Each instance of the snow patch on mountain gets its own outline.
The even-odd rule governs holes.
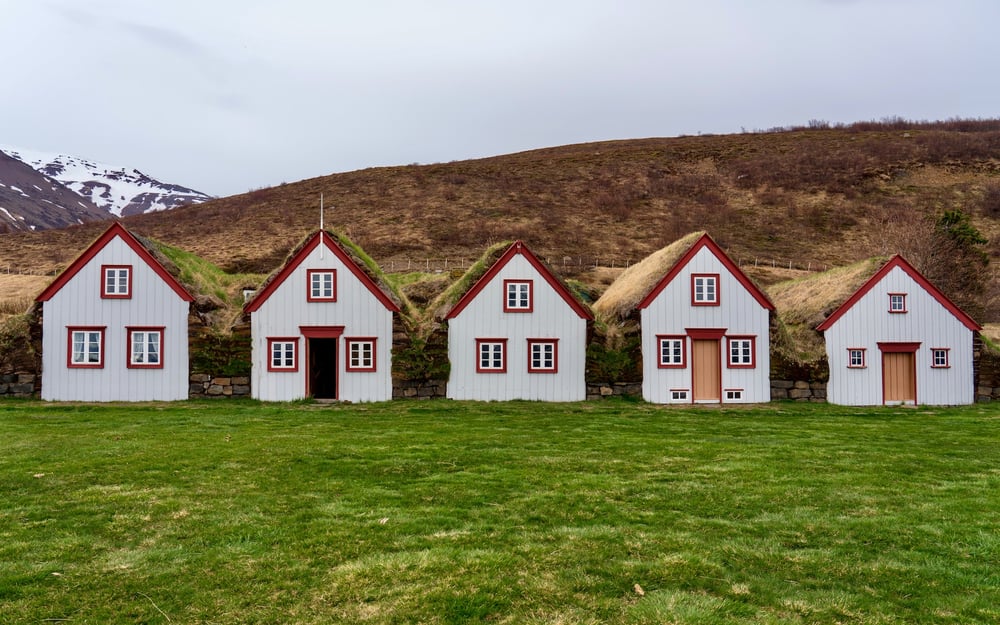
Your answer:
[[[77,157],[8,146],[0,146],[0,150],[30,166],[41,173],[55,180],[116,216],[128,215],[172,209],[183,205],[203,202],[213,198],[209,195],[183,186],[161,182],[136,169],[104,164]]]

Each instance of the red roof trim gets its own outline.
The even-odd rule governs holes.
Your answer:
[[[268,284],[266,288],[244,306],[244,313],[251,313],[257,311],[283,282],[287,279],[312,251],[316,249],[321,243],[335,255],[387,309],[393,312],[400,312],[399,308],[334,240],[322,230],[313,234],[307,242],[294,257],[287,262],[276,277]]]
[[[592,320],[593,316],[587,308],[581,303],[521,241],[517,240],[505,251],[482,277],[465,293],[448,313],[445,318],[452,319],[458,316],[464,309],[493,279],[514,256],[520,254],[527,260],[574,311],[581,319]]]
[[[978,331],[983,328],[956,305],[942,292],[935,287],[901,256],[897,254],[893,257],[848,299],[842,304],[828,317],[815,328],[819,331],[824,331],[828,329],[889,273],[893,269],[897,267],[902,270],[952,314],[966,327],[973,331]]]
[[[66,284],[115,237],[119,237],[184,301],[193,302],[194,298],[180,282],[170,274],[136,238],[120,222],[115,222],[75,260],[45,289],[36,297],[36,301],[41,302],[48,301]]]
[[[643,309],[649,306],[666,287],[702,248],[707,248],[726,268],[729,272],[751,295],[762,307],[770,311],[775,309],[774,305],[770,300],[746,275],[706,232],[690,248],[674,265],[670,270],[643,299],[638,305],[637,309]]]

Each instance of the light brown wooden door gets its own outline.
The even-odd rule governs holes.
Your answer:
[[[883,353],[883,370],[884,402],[906,402],[915,403],[916,397],[916,387],[914,359],[915,354],[908,352]]]
[[[721,367],[720,344],[719,340],[694,339],[692,343],[692,355],[693,401],[721,401]]]

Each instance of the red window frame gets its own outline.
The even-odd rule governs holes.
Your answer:
[[[889,301],[889,305],[888,312],[894,314],[904,314],[908,312],[907,305],[907,293],[888,293]],[[898,297],[901,299],[902,309],[893,309],[893,298]]]
[[[101,265],[101,299],[130,299],[132,296],[132,289],[133,265]],[[125,293],[120,293],[116,292],[112,293],[108,293],[108,271],[116,271],[127,270]],[[117,289],[118,279],[117,274],[115,277],[115,284]]]
[[[139,326],[133,327],[126,327],[127,335],[126,348],[127,352],[126,357],[127,368],[132,369],[160,369],[164,368],[164,337],[165,327],[161,326],[155,327],[143,327]],[[157,363],[134,363],[133,358],[134,353],[133,346],[133,335],[138,332],[158,334],[159,338],[158,344],[159,350]],[[149,354],[144,351],[145,356]]]
[[[337,302],[337,269],[309,269],[307,272],[307,302]],[[321,274],[331,274],[331,296],[314,296],[313,291],[313,276]]]
[[[719,306],[721,301],[720,290],[720,274],[716,273],[712,274],[708,273],[691,273],[691,306]],[[700,279],[711,279],[714,284],[714,299],[710,300],[705,299],[701,300],[697,300],[697,281]]]
[[[345,370],[348,372],[373,372],[377,371],[377,361],[376,357],[377,351],[377,337],[344,337],[345,346],[346,362]],[[354,360],[353,347],[370,343],[371,349],[371,365],[366,367],[362,365],[356,366],[353,364]]]
[[[299,337],[267,337],[267,372],[297,372],[299,369]],[[274,356],[273,347],[275,343],[292,343],[292,358],[293,362],[292,366],[274,366]],[[281,358],[284,359],[284,354]]]
[[[67,368],[93,369],[103,369],[105,364],[105,342],[106,326],[67,326],[67,340],[68,344],[67,355]],[[80,363],[74,363],[73,359],[74,351],[74,345],[73,336],[75,332],[99,332],[99,361],[95,363],[84,362]],[[89,345],[89,341],[85,344]],[[89,353],[89,349],[85,353]]]
[[[847,368],[862,369],[867,367],[867,361],[866,348],[854,347],[847,348],[848,353],[847,364]],[[861,358],[861,365],[856,365],[852,363],[852,352],[856,352],[860,352]]]
[[[934,347],[930,348],[931,354],[931,368],[942,369],[950,368],[950,348]],[[944,356],[944,364],[936,364],[936,357],[938,352],[943,352]]]
[[[527,339],[528,353],[528,358],[527,369],[529,373],[534,373],[551,374],[558,373],[558,339]],[[543,345],[552,345],[552,367],[536,367],[533,365],[534,359],[534,347]]]
[[[476,373],[507,373],[507,345],[508,339],[504,338],[478,338],[475,340],[476,346]],[[486,344],[497,344],[501,345],[501,368],[496,368],[492,367],[484,368],[482,365],[482,346]],[[492,355],[490,359],[492,362]]]
[[[513,313],[528,313],[533,312],[533,280],[517,279],[505,279],[503,282],[503,311]],[[527,285],[527,306],[509,306],[510,287],[516,285]]]
[[[687,367],[687,337],[683,335],[656,335],[657,341],[657,364],[659,369],[682,369]],[[679,364],[675,363],[664,363],[663,358],[663,343],[666,341],[681,341],[681,361]]]
[[[727,368],[734,369],[752,369],[756,368],[756,336],[748,336],[734,335],[732,336],[727,336],[726,354]],[[741,362],[733,363],[733,354],[732,350],[734,342],[750,342],[750,363],[745,363]]]

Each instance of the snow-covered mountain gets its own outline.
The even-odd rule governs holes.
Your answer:
[[[114,216],[124,216],[171,209],[182,205],[203,202],[213,198],[209,195],[183,186],[161,182],[135,169],[98,163],[77,157],[6,146],[0,146],[1,151],[23,162],[42,174],[52,178]]]
[[[0,234],[15,231],[29,231],[65,227],[91,221],[110,219],[109,213],[93,204],[90,200],[67,188],[58,181],[37,171],[21,161],[0,152]]]

